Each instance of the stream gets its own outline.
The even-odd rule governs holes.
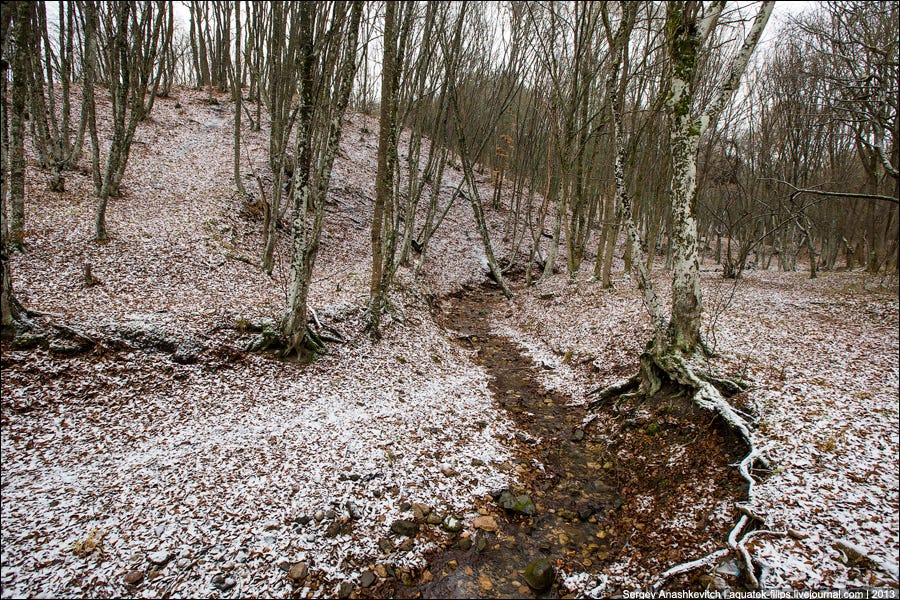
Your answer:
[[[515,498],[525,494],[534,502],[533,515],[503,509],[497,491],[479,510],[495,519],[497,531],[475,530],[471,546],[456,544],[429,557],[428,576],[407,586],[398,584],[392,595],[405,598],[558,598],[569,594],[558,572],[601,574],[611,563],[634,563],[655,571],[702,555],[690,545],[698,541],[720,546],[732,524],[730,515],[717,521],[707,510],[721,499],[730,502],[743,495],[743,483],[729,464],[742,455],[743,449],[706,414],[696,412],[686,401],[619,407],[612,431],[596,427],[581,428],[587,412],[584,405],[571,406],[573,399],[545,388],[540,381],[540,367],[513,342],[491,333],[492,313],[509,309],[498,289],[484,286],[443,299],[438,318],[446,328],[459,333],[458,344],[477,352],[473,360],[490,374],[489,387],[498,406],[518,425],[519,486],[510,490]],[[696,517],[696,531],[683,532],[665,518],[692,489],[690,477],[702,477],[713,497],[706,504],[689,501]],[[524,569],[542,557],[553,566],[557,575],[550,586],[538,592],[527,584]],[[671,455],[686,447],[689,459],[684,467],[672,466]],[[634,452],[619,451],[626,443]]]

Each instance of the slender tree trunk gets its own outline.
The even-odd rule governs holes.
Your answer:
[[[25,171],[24,146],[25,127],[24,120],[26,101],[32,26],[31,19],[35,2],[23,2],[15,3],[14,28],[15,50],[12,63],[11,113],[9,137],[9,186],[11,217],[9,231],[9,243],[12,248],[21,249],[24,243],[25,213],[24,205]]]
[[[246,195],[241,176],[240,162],[241,150],[241,135],[240,130],[241,126],[242,94],[241,83],[242,79],[241,56],[241,5],[240,0],[235,0],[235,64],[233,74],[233,84],[235,109],[234,124],[234,158],[233,162],[235,183],[237,189],[241,195]]]

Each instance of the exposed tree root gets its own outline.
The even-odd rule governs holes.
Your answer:
[[[283,335],[279,329],[269,322],[250,326],[259,333],[246,347],[246,352],[261,352],[272,351],[280,358],[296,357],[300,362],[309,362],[318,357],[329,353],[326,342],[343,344],[347,341],[335,328],[322,324],[315,311],[311,311],[306,327],[291,336]]]
[[[637,393],[647,396],[653,396],[668,384],[674,384],[691,394],[692,403],[702,409],[716,414],[748,446],[749,452],[736,466],[741,477],[748,483],[748,496],[752,498],[752,489],[756,482],[751,472],[755,463],[765,463],[756,446],[748,421],[725,398],[746,391],[747,386],[741,382],[696,370],[678,353],[673,352],[660,355],[652,353],[648,350],[641,357],[641,368],[638,374],[615,383],[605,388],[592,390],[588,395],[598,395],[589,405],[590,410],[611,404],[614,400]],[[764,561],[753,558],[746,545],[751,538],[764,532],[774,535],[785,535],[780,532],[772,532],[762,529],[749,529],[753,524],[764,525],[764,519],[744,504],[736,504],[736,509],[741,515],[728,537],[727,548],[717,550],[699,559],[674,566],[660,575],[652,585],[652,591],[659,591],[673,577],[715,564],[729,554],[733,554],[743,563],[747,585],[752,589],[759,589],[769,566]],[[755,574],[758,567],[760,571],[760,578]]]

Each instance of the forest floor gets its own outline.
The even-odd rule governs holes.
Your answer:
[[[29,161],[26,252],[12,256],[13,276],[19,300],[53,320],[106,340],[84,354],[63,346],[2,349],[2,547],[0,561],[2,596],[482,596],[529,595],[521,570],[535,558],[548,557],[557,569],[550,595],[606,595],[647,586],[665,569],[723,546],[739,500],[746,500],[774,534],[759,534],[749,546],[772,566],[767,586],[804,589],[897,586],[900,518],[898,380],[898,302],[896,282],[858,272],[807,274],[749,270],[735,285],[705,264],[706,334],[720,354],[709,367],[753,384],[740,403],[755,412],[755,435],[772,468],[747,499],[731,464],[742,453],[711,419],[655,404],[587,415],[587,392],[633,372],[650,327],[638,293],[618,259],[611,291],[589,281],[588,264],[574,284],[558,274],[503,301],[485,282],[480,246],[467,203],[457,203],[438,232],[419,281],[403,268],[391,298],[395,311],[378,343],[361,332],[367,293],[377,120],[356,113],[348,119],[335,169],[311,305],[348,340],[308,367],[242,351],[250,323],[279,318],[285,302],[287,266],[282,244],[273,278],[253,266],[261,244],[261,224],[231,189],[231,104],[222,96],[182,89],[155,105],[152,120],[139,128],[120,197],[110,202],[107,245],[90,242],[93,204],[87,172],[71,172],[64,193],[50,193],[32,154]],[[266,130],[244,133],[246,153],[263,181]],[[532,497],[534,515],[516,515],[499,507],[502,489]],[[689,585],[737,585],[726,569]],[[488,211],[500,255],[505,214]],[[82,273],[87,261],[99,284],[86,287]],[[411,521],[417,535],[400,535],[397,520]],[[245,165],[246,187],[253,193],[257,182]],[[666,275],[658,268],[654,278],[666,295]],[[866,557],[854,556],[844,541],[865,549]]]

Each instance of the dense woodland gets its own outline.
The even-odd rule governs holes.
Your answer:
[[[589,284],[593,294],[628,292],[641,308],[617,327],[630,330],[622,369],[603,373],[585,392],[588,413],[665,393],[682,397],[717,418],[744,449],[735,464],[748,495],[769,463],[757,440],[753,410],[739,403],[755,385],[717,365],[717,325],[748,278],[798,273],[813,281],[833,274],[860,275],[888,292],[896,320],[900,186],[900,80],[897,2],[842,1],[817,2],[772,18],[776,2],[264,2],[62,1],[8,2],[2,5],[2,320],[5,353],[45,348],[57,337],[79,351],[119,348],[90,320],[66,320],[19,289],[41,290],[27,257],[43,248],[44,208],[72,193],[89,205],[91,231],[76,231],[80,290],[105,285],[89,257],[133,234],[108,223],[144,181],[145,154],[162,122],[203,123],[204,131],[227,125],[229,140],[219,140],[216,153],[228,153],[229,176],[216,180],[218,199],[253,232],[228,246],[226,259],[259,275],[281,287],[265,300],[279,307],[270,321],[244,315],[221,327],[246,333],[237,352],[308,365],[365,339],[389,354],[417,301],[408,298],[439,281],[455,281],[447,239],[462,236],[481,264],[476,274],[508,302],[547,301]],[[766,520],[744,506],[727,529],[728,548],[655,565],[654,589],[733,555],[743,588],[763,586],[771,567],[751,550]],[[342,270],[365,268],[365,300],[358,298],[352,331],[322,310],[316,285],[334,276],[335,263],[321,254],[348,256]],[[348,162],[363,162],[346,144],[361,145],[369,134],[374,172],[348,201]],[[599,360],[557,330],[550,347],[565,363],[587,367]],[[334,216],[349,202],[364,205],[365,245],[354,244],[347,223]],[[896,531],[885,562],[862,551],[857,558],[896,578]],[[190,204],[166,217],[190,230],[206,216]],[[592,324],[588,300],[571,299],[570,327]],[[161,177],[157,195],[186,193]],[[58,221],[54,207],[51,221],[63,229],[84,228],[84,221]],[[897,510],[896,477],[886,499]],[[881,389],[896,390],[896,368]],[[332,356],[328,373],[348,366]],[[595,596],[612,591],[593,580]],[[567,588],[590,594],[585,582]],[[432,310],[440,294],[426,292]],[[210,308],[227,300],[206,296]],[[896,445],[896,422],[886,436]]]

